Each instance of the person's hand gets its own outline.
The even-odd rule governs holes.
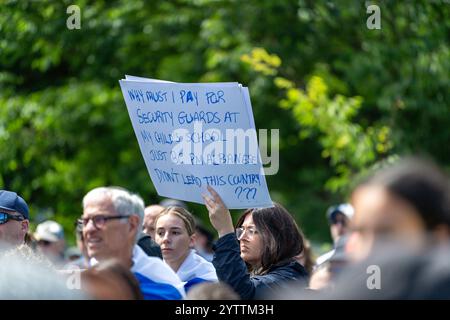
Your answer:
[[[217,231],[220,237],[221,237],[229,233],[233,233],[234,229],[230,212],[229,211],[222,200],[219,195],[211,186],[206,187],[212,196],[212,198],[206,194],[202,194],[207,209],[208,209],[210,221],[213,226]]]

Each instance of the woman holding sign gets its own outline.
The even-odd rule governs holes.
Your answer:
[[[244,299],[259,299],[264,298],[282,288],[290,282],[298,281],[302,286],[306,286],[308,275],[304,267],[295,261],[295,256],[299,255],[304,249],[304,239],[295,221],[286,209],[278,204],[270,208],[246,210],[237,222],[236,229],[233,227],[231,215],[217,192],[208,185],[208,190],[212,196],[203,195],[212,225],[218,232],[219,238],[215,246],[215,253],[213,261],[219,280],[227,283]]]

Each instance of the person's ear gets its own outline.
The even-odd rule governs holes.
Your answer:
[[[138,216],[133,214],[134,215],[130,215],[129,220],[129,224],[128,224],[130,233],[131,232],[133,232],[133,234],[135,234],[139,232],[141,228],[140,229],[141,225],[139,222],[139,218]]]
[[[196,241],[197,237],[196,233],[195,233],[191,235],[190,238],[189,246],[190,248],[194,248],[196,244]]]
[[[29,228],[29,220],[25,219],[26,220],[21,221],[21,231],[22,231],[24,235],[28,232]]]

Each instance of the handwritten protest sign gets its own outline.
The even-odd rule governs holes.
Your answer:
[[[129,76],[119,81],[129,114],[147,169],[159,195],[166,197],[199,203],[204,203],[200,193],[205,193],[207,185],[211,185],[221,196],[228,208],[233,209],[256,207],[268,207],[272,205],[261,163],[251,105],[248,89],[243,87],[238,83],[180,83]]]

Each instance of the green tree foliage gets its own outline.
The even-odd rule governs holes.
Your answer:
[[[0,165],[0,187],[20,192],[31,204],[34,215],[52,209],[69,232],[73,230],[72,222],[81,212],[81,198],[88,190],[98,185],[120,185],[141,194],[148,203],[158,200],[142,159],[118,84],[119,79],[128,74],[185,82],[238,81],[249,86],[257,128],[280,128],[280,172],[267,178],[273,199],[282,203],[294,213],[307,236],[316,240],[328,239],[324,213],[327,206],[346,197],[355,173],[395,154],[422,152],[429,154],[446,166],[450,163],[449,143],[450,139],[449,85],[450,67],[450,4],[444,0],[388,1],[371,1],[381,7],[381,30],[366,29],[367,15],[365,1],[289,0],[238,0],[64,1],[0,0]],[[68,30],[66,8],[74,3],[81,8],[81,30]],[[206,211],[200,206],[193,206],[196,213],[205,218]]]
[[[322,157],[329,158],[331,166],[335,167],[336,174],[327,181],[325,187],[332,192],[347,190],[352,177],[387,153],[392,146],[389,136],[390,129],[385,126],[378,128],[369,127],[366,131],[359,123],[353,121],[362,103],[361,97],[347,98],[339,94],[330,100],[328,93],[328,87],[323,76],[312,75],[306,84],[305,90],[296,88],[294,83],[283,77],[274,77],[274,83],[278,88],[286,90],[286,97],[279,102],[281,108],[292,110],[293,115],[299,125],[299,139],[307,139],[313,136],[320,144],[322,148]],[[256,48],[248,55],[243,55],[242,60],[250,64],[254,70],[268,76],[275,76],[281,63],[280,57],[273,55],[269,55],[263,48]]]

